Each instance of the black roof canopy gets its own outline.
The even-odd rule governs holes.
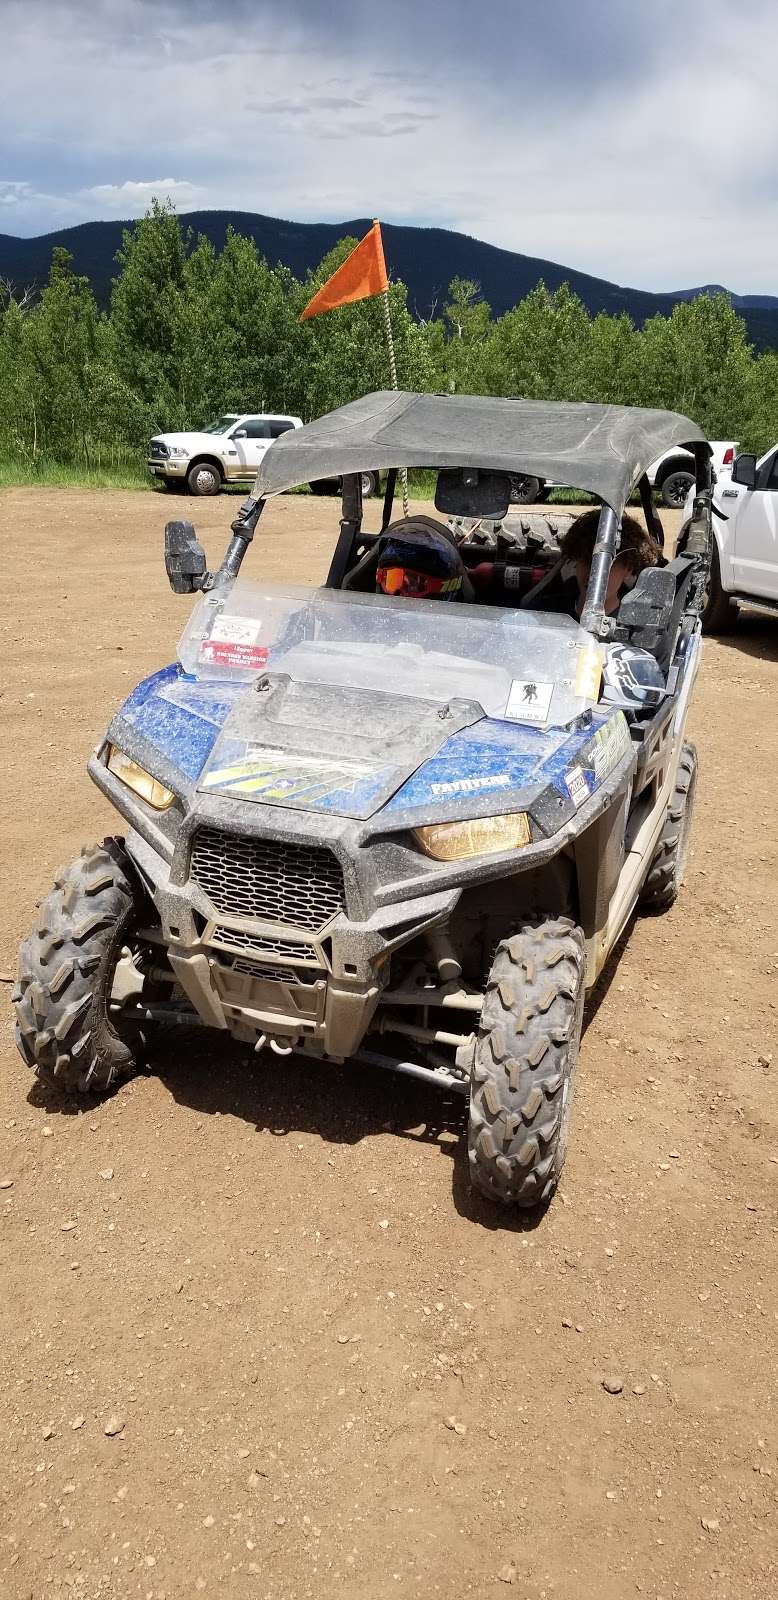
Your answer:
[[[436,468],[465,466],[527,474],[590,492],[620,513],[639,477],[666,451],[675,446],[706,442],[704,433],[686,417],[665,411],[587,403],[549,402],[479,396],[419,394],[384,390],[373,392],[297,430],[287,432],[269,448],[260,467],[253,493],[257,498],[275,494],[300,484],[362,471],[406,467]]]

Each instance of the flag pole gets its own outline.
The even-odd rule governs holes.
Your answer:
[[[394,391],[398,391],[398,384],[393,332],[390,313],[389,290],[388,285],[381,294],[389,362],[391,386]],[[403,514],[406,519],[409,515],[408,470],[404,467],[400,469],[402,489]]]

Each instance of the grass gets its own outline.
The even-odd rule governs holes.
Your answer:
[[[0,488],[9,488],[22,486],[131,489],[151,490],[152,484],[144,465],[131,455],[121,462],[90,466],[67,464],[39,456],[34,462],[0,455]]]

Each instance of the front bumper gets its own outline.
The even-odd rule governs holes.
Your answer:
[[[189,458],[148,458],[147,467],[151,475],[155,477],[185,477],[189,466]]]
[[[341,1061],[356,1052],[366,1033],[388,980],[392,953],[448,921],[461,891],[428,894],[376,912],[360,921],[340,911],[316,931],[253,917],[240,917],[218,910],[192,878],[177,884],[175,870],[137,831],[127,836],[127,848],[156,907],[169,960],[181,988],[203,1022],[253,1045],[266,1035]]]

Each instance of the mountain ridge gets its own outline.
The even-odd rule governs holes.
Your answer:
[[[382,224],[388,269],[406,282],[410,307],[421,317],[439,311],[453,277],[474,278],[496,316],[511,308],[543,279],[551,291],[567,282],[592,314],[626,312],[638,325],[654,314],[669,315],[675,305],[705,292],[724,292],[746,322],[750,338],[758,348],[778,347],[778,295],[738,295],[716,284],[658,293],[620,285],[546,259],[510,251],[453,230]],[[75,270],[89,278],[99,303],[106,306],[124,229],[132,226],[132,220],[85,222],[27,239],[0,233],[0,276],[20,290],[31,284],[41,286],[47,278],[53,247],[62,246],[72,253]],[[209,210],[186,213],[181,218],[182,226],[206,235],[218,250],[223,246],[228,226],[255,239],[258,249],[273,266],[280,261],[301,278],[347,233],[360,237],[370,227],[372,218],[357,218],[335,223],[301,223],[250,212]]]

